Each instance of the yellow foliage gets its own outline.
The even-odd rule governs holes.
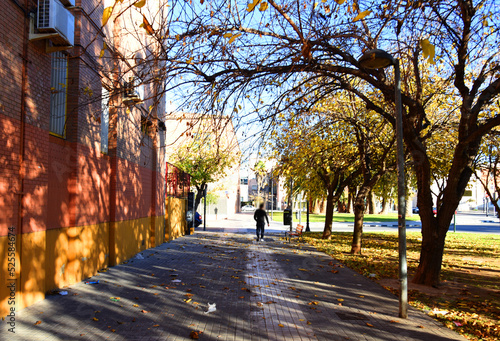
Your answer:
[[[258,4],[259,4],[261,0],[253,0],[253,2],[249,3],[247,9],[248,12],[252,12]]]
[[[372,11],[370,10],[365,10],[367,11],[360,12],[353,20],[353,22],[360,20],[364,18],[369,15]]]
[[[228,42],[228,44],[231,44],[236,39],[242,35],[243,34],[239,33],[237,34],[232,36]]]
[[[104,55],[105,53],[106,48],[107,50],[107,46],[106,42],[103,42],[103,47],[100,52],[99,57],[100,60]]]
[[[134,2],[134,6],[138,8],[142,8],[146,3],[146,0],[141,0],[137,1],[135,4]]]
[[[434,58],[435,56],[435,47],[434,45],[430,43],[428,39],[424,39],[420,41],[420,44],[422,48],[424,58],[427,58],[428,62],[432,63],[430,64],[435,64]]]
[[[111,7],[104,8],[102,20],[102,26],[105,26],[107,23],[112,13],[113,9],[112,5]]]

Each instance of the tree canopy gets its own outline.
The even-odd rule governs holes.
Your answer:
[[[402,72],[402,90],[404,141],[416,175],[422,231],[422,249],[419,268],[414,278],[415,283],[438,285],[445,238],[453,215],[472,173],[472,167],[483,136],[500,124],[500,116],[495,109],[500,91],[499,35],[500,25],[500,7],[493,1],[480,0],[430,1],[402,1],[350,0],[320,1],[289,0],[278,3],[274,1],[185,1],[171,0],[169,6],[167,24],[154,22],[144,13],[141,29],[162,46],[156,57],[163,62],[162,76],[165,81],[165,91],[177,91],[181,105],[194,112],[232,113],[236,122],[245,123],[255,120],[268,123],[282,121],[282,114],[291,111],[307,111],[331,94],[341,90],[348,91],[362,100],[367,110],[375,113],[394,126],[394,77],[391,68],[372,70],[361,67],[358,60],[363,53],[374,48],[384,49],[400,60]],[[441,156],[446,163],[442,177],[444,181],[437,216],[432,213],[433,201],[431,187],[434,165],[439,164],[433,157],[432,148],[451,151],[451,156]],[[444,106],[449,112],[448,126],[453,128],[453,138],[444,140],[438,147],[433,137],[442,133],[442,119],[433,120],[433,114]],[[148,63],[147,55],[142,62]]]

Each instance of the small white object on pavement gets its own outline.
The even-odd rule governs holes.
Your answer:
[[[210,304],[209,302],[208,304],[208,310],[204,313],[206,314],[211,312],[215,312],[216,310],[216,303]]]

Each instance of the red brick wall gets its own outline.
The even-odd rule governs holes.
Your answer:
[[[81,226],[100,223],[109,221],[109,209],[110,167],[109,156],[101,154],[99,149],[93,149],[82,145],[78,145],[78,159],[77,164],[78,176],[75,201],[76,221],[75,226]]]
[[[23,204],[23,227],[22,232],[27,233],[46,230],[46,223],[48,199],[48,170],[49,164],[48,162],[49,138],[47,131],[26,123],[25,134],[25,157],[24,166],[25,170]]]
[[[8,234],[8,226],[17,226],[18,205],[17,202],[18,183],[19,165],[18,159],[19,145],[19,121],[4,115],[0,113],[0,204],[0,236],[4,236]]]
[[[24,188],[22,196],[24,207],[24,221],[23,232],[37,231],[45,229],[47,191],[48,145],[48,136],[44,130],[48,125],[48,118],[45,114],[49,98],[44,98],[43,94],[46,90],[46,80],[51,70],[46,64],[50,60],[47,56],[43,56],[41,43],[28,43],[28,62],[26,66],[27,83],[25,130],[21,132],[21,104],[23,90],[22,86],[23,54],[24,39],[23,34],[25,27],[24,13],[11,1],[1,1],[0,6],[0,45],[4,47],[0,51],[0,85],[2,90],[0,94],[0,144],[3,150],[0,154],[0,194],[3,198],[0,202],[0,235],[5,235],[7,226],[17,226],[18,205],[21,189],[19,178],[20,145],[18,141],[24,140]]]
[[[66,140],[49,135],[51,57],[45,50],[45,41],[28,42],[26,113],[24,140],[24,222],[23,233],[47,229],[94,224],[109,221],[113,201],[109,196],[112,186],[110,157],[100,152],[100,125],[97,119],[100,115],[101,76],[98,72],[101,61],[97,58],[102,47],[102,37],[98,30],[102,9],[92,11],[96,5],[103,7],[100,0],[83,1],[83,6],[98,26],[94,25],[86,17],[75,10],[77,26],[76,47],[71,51],[68,87],[68,115]],[[22,65],[24,14],[11,0],[0,1],[0,45],[4,47],[0,52],[0,146],[0,235],[6,235],[8,226],[17,226],[19,190],[19,159],[21,132]],[[151,151],[148,144],[141,147],[140,118],[137,110],[133,121],[127,119],[127,114],[121,109],[116,182],[117,193],[116,204],[116,221],[147,217],[155,211],[156,215],[164,214],[164,177],[160,172],[151,170]],[[156,189],[151,188],[152,176],[156,176]],[[83,89],[92,89],[93,95],[83,94]],[[30,0],[32,6],[37,3]]]
[[[47,227],[48,229],[74,226],[75,214],[73,208],[70,204],[70,190],[71,176],[74,172],[76,145],[59,138],[51,136],[50,139],[49,164],[49,185],[48,196],[50,199],[48,206]]]

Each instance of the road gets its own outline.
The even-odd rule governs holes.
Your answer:
[[[500,234],[500,219],[491,215],[487,216],[482,212],[458,212],[456,215],[456,232],[477,233],[496,234]],[[233,215],[224,220],[220,218],[216,220],[215,217],[207,216],[207,225],[208,229],[220,228],[231,229],[242,229],[255,230],[255,225],[253,218],[253,212],[246,212]],[[364,224],[363,232],[397,231],[398,227],[396,222],[369,222]],[[332,230],[339,232],[352,232],[353,227],[353,223],[335,223],[332,224]],[[282,222],[271,221],[270,227],[266,229],[271,232],[278,232],[287,230],[289,226],[284,226]],[[407,221],[407,231],[411,231],[416,232],[421,230],[421,221]],[[323,231],[324,223],[318,222],[310,223],[310,230],[314,232],[319,232]],[[450,227],[450,232],[454,232],[454,225],[452,220]],[[294,226],[298,225],[298,221],[294,220]],[[274,212],[275,215],[282,214],[282,212]],[[305,226],[305,220],[300,223]],[[196,230],[203,229],[201,227]]]

